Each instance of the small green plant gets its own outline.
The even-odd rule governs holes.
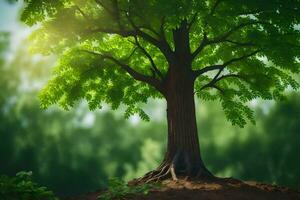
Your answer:
[[[9,177],[4,175],[0,175],[0,200],[59,200],[55,196],[53,192],[48,190],[46,187],[42,187],[40,186],[36,183],[32,182],[32,172],[22,172],[24,171],[17,173],[15,177]]]
[[[108,190],[104,193],[98,197],[98,200],[117,200],[125,198],[127,196],[139,194],[147,195],[149,192],[151,190],[159,187],[159,185],[157,184],[146,184],[134,186],[129,186],[122,180],[115,178],[113,178],[109,180]]]

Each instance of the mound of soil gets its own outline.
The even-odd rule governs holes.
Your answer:
[[[206,200],[300,200],[300,192],[283,187],[272,185],[264,184],[253,182],[243,182],[235,179],[227,178],[226,179],[222,179],[206,181],[188,181],[183,179],[176,181],[170,180],[166,180],[162,182],[161,188],[152,191],[146,196],[143,195],[129,196],[123,200],[197,200],[201,199]],[[94,192],[80,197],[65,199],[66,200],[96,200],[100,193],[98,192]]]

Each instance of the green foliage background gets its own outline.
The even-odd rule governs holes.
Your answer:
[[[137,121],[132,118],[125,120],[122,114],[126,108],[122,107],[112,112],[105,106],[101,111],[89,112],[87,103],[81,102],[74,104],[74,108],[67,112],[55,107],[49,109],[45,111],[41,110],[37,98],[37,94],[40,88],[49,78],[51,67],[56,61],[55,57],[47,57],[33,56],[29,53],[26,40],[21,44],[12,59],[7,59],[9,34],[1,32],[0,39],[0,74],[0,174],[14,175],[19,171],[33,171],[34,180],[61,195],[67,195],[92,191],[106,186],[109,177],[120,177],[125,180],[129,180],[155,168],[162,158],[166,140],[165,102],[152,100],[142,108],[151,116],[151,122]],[[248,125],[243,129],[233,126],[227,121],[220,104],[198,100],[197,105],[198,128],[203,157],[209,168],[214,173],[221,176],[231,176],[245,180],[253,180],[278,184],[300,189],[300,161],[298,157],[300,137],[300,94],[287,92],[288,96],[287,100],[276,103],[269,101],[257,101],[253,106],[256,111],[256,125]]]

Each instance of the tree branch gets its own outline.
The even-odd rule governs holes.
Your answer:
[[[225,91],[218,86],[216,85],[210,85],[204,88],[201,88],[200,91],[204,89],[209,88],[209,87],[217,89],[220,93],[224,95]]]
[[[235,62],[237,62],[250,57],[256,54],[262,50],[257,50],[249,54],[244,55],[240,57],[234,58],[228,61],[223,63],[224,64],[219,64],[205,67],[201,69],[197,70],[192,73],[195,75],[193,75],[195,79],[199,76],[209,71],[218,70],[216,69],[222,70],[227,66]]]
[[[218,65],[213,65],[205,67],[201,69],[194,71],[194,78],[196,78],[201,75],[209,71],[218,70],[222,69],[224,66],[224,64],[216,64]]]
[[[110,14],[113,15],[114,14],[113,10],[112,10],[106,6],[104,6],[106,5],[102,3],[101,0],[96,0],[94,1],[98,4]]]
[[[75,7],[79,12],[86,20],[90,20],[90,18],[81,10],[79,6],[75,4]]]
[[[187,30],[190,31],[190,30],[197,18],[198,14],[198,12],[194,14],[190,22],[188,22],[187,28],[188,26]]]
[[[140,30],[140,29],[133,21],[130,16],[130,15],[126,14],[128,15],[126,15],[129,21],[136,32],[136,35],[141,37],[145,40],[149,42],[155,46],[160,49],[167,59],[168,60],[170,60],[171,59],[172,51],[170,47],[163,38],[158,40],[150,35]]]
[[[207,87],[214,86],[215,86],[215,84],[217,81],[219,76],[222,72],[224,69],[225,68],[220,68],[218,72],[211,81],[207,84],[200,88],[200,91],[205,88]]]
[[[256,44],[249,42],[239,42],[226,39],[226,40],[223,41],[226,42],[234,44],[237,46],[256,46]]]
[[[119,5],[117,0],[112,0],[112,8],[110,8],[103,3],[102,4],[101,0],[95,0],[97,4],[99,4],[103,9],[107,11],[112,18],[116,21],[120,30],[124,30],[124,28],[120,20],[120,12]]]
[[[149,60],[154,71],[161,79],[162,81],[164,78],[164,77],[160,71],[158,69],[153,59],[149,53],[147,52],[145,48],[143,48],[139,42],[137,37],[133,37],[135,38],[135,44],[143,53],[148,59]]]
[[[101,27],[97,27],[99,28],[87,30],[84,32],[91,33],[100,33],[115,34],[125,37],[136,36],[138,35],[136,31],[134,30],[120,30],[108,28]]]
[[[192,53],[192,57],[193,59],[197,57],[200,52],[207,46],[213,44],[224,42],[226,42],[231,41],[227,39],[232,35],[232,34],[241,29],[248,26],[258,24],[269,24],[269,23],[258,21],[252,21],[248,22],[242,23],[234,27],[230,30],[224,34],[213,39],[208,39],[206,33],[205,33],[203,38],[198,48]]]
[[[101,27],[91,30],[87,31],[93,33],[99,32],[111,34],[117,34],[123,36],[123,37],[138,36],[160,49],[166,57],[168,60],[172,52],[170,47],[167,43],[163,42],[161,42],[165,40],[160,40],[153,37],[147,33],[141,30],[141,28],[136,25],[133,21],[129,15],[129,12],[121,10],[124,12],[124,13],[133,29],[131,30],[124,30],[124,29],[120,24],[119,18],[117,17],[116,19],[115,15],[116,13],[111,9],[104,5],[101,1],[102,0],[96,0],[96,2],[114,17],[116,21],[119,25],[119,30],[117,29],[105,28]],[[152,31],[155,35],[160,36],[157,32],[150,28],[146,27],[148,30]],[[118,8],[118,4],[116,4],[115,6],[117,10]]]
[[[215,38],[211,40],[210,41],[209,43],[211,44],[225,41],[226,39],[232,35],[232,34],[241,29],[248,26],[258,24],[263,24],[266,22],[256,21],[252,21],[248,22],[242,23],[234,27],[226,33],[223,35]]]
[[[241,79],[247,82],[244,77],[238,74],[227,74],[222,76],[218,78],[217,78],[219,75],[221,73],[217,73],[219,74],[217,75],[208,83],[200,88],[200,91],[206,88],[210,87],[214,87],[215,88],[219,86],[216,86],[216,83],[223,79],[232,77]]]
[[[228,61],[223,64],[225,67],[231,64],[231,63],[239,61],[250,57],[256,54],[262,50],[257,50],[249,54],[244,55],[240,57],[234,58]]]
[[[92,30],[88,30],[85,32],[92,33],[99,33],[116,34],[125,37],[135,36],[139,36],[151,44],[152,44],[158,48],[160,49],[167,59],[168,60],[170,60],[172,55],[172,51],[170,47],[167,43],[162,43],[162,42],[157,40],[148,34],[144,32],[139,29],[133,30],[119,30],[107,28],[98,27],[100,28],[97,28]]]
[[[161,51],[167,59],[167,60],[171,60],[172,55],[172,51],[171,48],[164,38],[165,37],[161,38],[160,37],[162,37],[160,34],[150,27],[142,26],[137,26],[131,18],[130,16],[130,12],[126,10],[122,10],[120,9],[117,1],[115,0],[113,1],[114,5],[116,11],[115,11],[107,6],[100,0],[95,0],[97,4],[98,4],[110,14],[116,21],[118,23],[119,29],[115,29],[107,28],[100,27],[93,30],[89,30],[88,32],[94,33],[99,32],[111,34],[117,34],[123,36],[123,37],[138,36],[142,38],[146,41],[160,49]],[[132,30],[125,30],[123,26],[121,25],[120,20],[120,12],[123,12],[125,17],[129,20],[128,21],[132,27]],[[143,28],[148,30],[152,32],[158,37],[159,37],[158,39],[157,39],[151,35],[141,30]],[[163,29],[164,22],[163,21],[161,29]]]
[[[211,10],[209,15],[211,15],[212,16],[215,12],[218,6],[222,0],[216,0],[216,1]]]
[[[160,81],[153,77],[147,76],[133,69],[133,68],[110,55],[87,50],[79,50],[81,51],[101,57],[101,58],[109,60],[113,62],[119,66],[124,70],[132,77],[136,80],[147,83],[155,88],[162,93],[163,93],[163,89],[161,84]]]
[[[192,59],[196,58],[199,53],[203,50],[208,43],[209,42],[207,36],[207,35],[205,32],[204,35],[200,44],[198,48],[193,52],[191,58],[192,56]]]
[[[165,33],[164,29],[165,21],[165,16],[163,16],[161,20],[160,31],[160,33],[163,39],[165,39]]]
[[[130,54],[124,61],[127,61],[133,56],[137,49],[137,48],[138,47],[134,48],[132,52]]]

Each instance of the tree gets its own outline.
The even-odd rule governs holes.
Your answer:
[[[200,178],[213,176],[205,166],[201,158],[196,123],[194,94],[203,100],[220,100],[227,117],[234,125],[244,126],[247,119],[253,122],[253,113],[247,105],[249,101],[259,97],[265,99],[281,99],[286,88],[291,87],[295,89],[300,87],[290,74],[299,72],[300,35],[299,31],[300,17],[300,0],[271,0],[267,3],[255,0],[248,1],[240,0],[206,0],[202,1],[192,0],[173,1],[165,0],[60,0],[45,1],[26,0],[26,6],[22,15],[22,20],[29,25],[39,24],[37,30],[32,36],[33,50],[46,54],[56,53],[60,58],[52,78],[41,92],[40,97],[42,108],[57,103],[67,110],[80,99],[87,99],[91,110],[97,109],[104,103],[109,103],[115,110],[121,103],[127,107],[125,114],[127,117],[137,112],[143,119],[148,120],[148,117],[140,107],[140,103],[146,103],[148,98],[165,98],[167,105],[168,139],[167,150],[162,164],[155,170],[145,175],[140,181],[151,181],[181,175]]]

